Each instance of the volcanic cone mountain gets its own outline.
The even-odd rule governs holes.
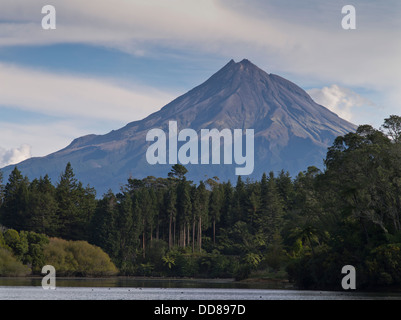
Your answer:
[[[140,179],[147,176],[166,177],[171,168],[171,164],[160,164],[150,165],[146,159],[146,150],[153,143],[146,140],[146,133],[153,128],[159,128],[168,133],[168,121],[177,121],[178,131],[189,127],[199,133],[201,129],[244,129],[254,129],[254,152],[255,166],[251,178],[260,179],[263,172],[285,170],[294,175],[312,165],[322,168],[327,149],[336,137],[355,130],[356,126],[342,119],[326,108],[314,102],[305,91],[293,83],[277,75],[267,73],[245,59],[237,63],[232,60],[206,81],[142,120],[131,122],[124,127],[104,135],[88,135],[75,139],[69,146],[48,156],[28,159],[18,164],[17,168],[31,179],[47,174],[55,183],[68,162],[71,163],[77,178],[84,183],[95,187],[99,195],[111,188],[115,191],[119,191],[119,187],[125,184],[130,176]],[[188,178],[197,181],[216,176],[222,181],[236,181],[235,170],[237,164],[187,164]],[[3,169],[5,179],[14,166],[10,166]]]

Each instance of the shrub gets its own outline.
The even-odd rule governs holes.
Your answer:
[[[24,231],[20,231],[20,238],[26,238],[28,243],[28,250],[23,257],[22,261],[24,264],[28,264],[32,266],[32,271],[37,273],[41,273],[41,268],[45,265],[43,249],[45,245],[49,243],[49,239],[46,235],[37,233],[30,231],[28,232]]]
[[[234,273],[234,277],[236,281],[244,280],[244,279],[248,278],[251,272],[251,267],[247,264],[238,264],[235,268]]]
[[[371,258],[367,262],[368,270],[370,278],[370,283],[381,285],[397,285],[401,284],[401,276],[400,272],[401,268],[401,244],[385,244],[387,245],[382,245],[376,248],[371,251]]]
[[[10,248],[6,245],[5,240],[3,234],[3,233],[0,229],[0,248]],[[1,229],[1,224],[0,227]]]
[[[25,276],[31,273],[31,271],[28,267],[24,265],[14,257],[10,251],[4,248],[0,248],[0,276]]]
[[[24,236],[21,237],[19,233],[16,230],[12,229],[8,229],[8,230],[4,232],[4,240],[6,245],[11,248],[14,254],[17,258],[22,260],[23,256],[28,252],[28,242],[26,237]]]
[[[85,241],[68,241],[57,238],[51,238],[49,244],[44,247],[44,254],[46,263],[54,266],[58,275],[94,276],[109,276],[117,274],[118,270],[111,261],[109,256],[99,247],[92,245]]]

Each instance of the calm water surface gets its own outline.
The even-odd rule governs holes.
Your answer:
[[[41,286],[41,279],[17,278],[0,278],[0,300],[367,300],[372,299],[379,300],[401,300],[401,292],[362,293],[356,292],[308,291],[279,288],[271,288],[271,284],[255,283],[242,283],[226,280],[181,280],[167,279],[163,280],[155,279],[126,279],[122,278],[114,279],[56,279],[56,290],[44,290]]]

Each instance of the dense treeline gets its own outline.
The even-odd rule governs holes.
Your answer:
[[[326,154],[324,173],[313,166],[293,178],[286,172],[264,174],[258,181],[244,180],[240,176],[234,185],[229,182],[220,182],[216,176],[196,184],[186,179],[187,169],[181,165],[174,165],[167,178],[148,177],[143,179],[129,178],[125,187],[117,194],[110,191],[97,200],[94,188],[84,187],[75,177],[70,163],[54,186],[47,176],[31,182],[15,168],[5,185],[0,182],[0,222],[4,227],[40,233],[69,240],[84,240],[101,248],[109,255],[121,274],[132,275],[155,275],[229,277],[243,278],[252,273],[260,276],[277,275],[287,276],[299,286],[305,288],[341,288],[341,267],[350,264],[357,269],[357,287],[401,284],[401,117],[389,116],[380,131],[367,125],[361,126],[356,131],[337,138]]]

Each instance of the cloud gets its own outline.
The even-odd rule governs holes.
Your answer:
[[[312,0],[296,2],[292,0],[256,0],[251,2],[243,0],[172,0],[168,1],[152,0],[86,0],[56,0],[52,1],[57,13],[57,30],[41,30],[41,8],[46,2],[35,0],[3,0],[0,12],[0,47],[30,45],[35,46],[65,43],[80,43],[117,49],[138,56],[152,55],[156,60],[162,53],[157,49],[162,47],[178,53],[195,52],[200,56],[210,53],[214,56],[240,59],[247,58],[265,70],[283,75],[302,86],[315,87],[311,94],[342,117],[359,123],[369,116],[376,116],[378,102],[373,99],[375,106],[356,93],[344,88],[358,87],[381,93],[392,110],[386,115],[400,112],[401,69],[401,37],[400,0],[390,0],[383,3],[367,0],[357,0],[353,2],[357,10],[357,30],[347,31],[341,29],[341,7],[345,2]],[[68,127],[76,133],[85,131],[83,127],[72,124],[73,120],[84,119],[88,123],[105,120],[126,122],[142,118],[166,104],[177,95],[145,87],[135,86],[131,88],[123,87],[113,80],[57,74],[0,63],[0,100],[2,104],[21,109],[69,119]],[[338,84],[318,89],[321,82]],[[33,153],[42,145],[32,144]]]
[[[29,124],[23,123],[9,123],[0,121],[0,137],[7,137],[0,140],[0,148],[4,154],[8,150],[18,149],[14,146],[29,145],[30,147],[30,152],[31,156],[44,156],[61,149],[67,146],[75,138],[94,133],[94,129],[88,126],[85,126],[85,122],[82,122],[70,120],[57,120],[59,121],[47,122],[41,122]]]
[[[307,0],[296,4],[292,1],[247,1],[201,0],[172,0],[167,2],[158,0],[123,0],[53,1],[57,14],[57,29],[49,31],[41,30],[41,1],[3,0],[0,20],[8,21],[0,24],[0,46],[31,45],[62,43],[83,43],[112,47],[135,55],[158,54],[152,50],[152,43],[178,50],[192,50],[201,53],[211,53],[236,59],[248,58],[267,70],[271,68],[278,71],[304,75],[347,85],[371,86],[385,88],[401,81],[400,74],[393,71],[400,66],[401,45],[397,39],[401,38],[400,7],[399,1],[389,1],[384,4],[371,1],[355,0],[354,4],[357,9],[357,29],[352,31],[341,29],[341,2]]]
[[[326,107],[335,113],[340,117],[353,123],[360,124],[368,123],[366,116],[368,113],[371,117],[373,115],[369,113],[380,111],[382,110],[382,108],[363,96],[348,88],[346,88],[333,84],[333,85],[320,88],[315,88],[307,90],[308,93],[317,103]]]
[[[321,63],[325,61],[325,67],[333,71],[340,66],[342,70],[347,69],[350,62],[356,62],[355,57],[359,55],[363,62],[372,57],[386,63],[389,57],[394,63],[401,48],[395,40],[400,33],[397,13],[401,12],[401,6],[395,1],[379,4],[368,1],[355,0],[359,24],[354,33],[342,30],[340,23],[342,18],[341,11],[342,5],[331,1],[303,1],[296,4],[292,1],[250,1],[182,0],[171,0],[167,2],[158,0],[116,0],[112,2],[105,0],[89,0],[84,2],[76,0],[53,2],[57,12],[57,30],[45,31],[41,29],[41,1],[11,0],[3,0],[0,19],[5,21],[0,29],[0,46],[78,42],[120,47],[127,51],[144,53],[137,47],[144,43],[163,43],[171,47],[191,47],[203,51],[211,51],[227,54],[245,52],[251,55],[272,54],[278,57],[286,53],[282,62],[294,65],[288,56],[297,62],[304,61],[303,66],[317,70]]]
[[[138,56],[151,55],[157,57],[161,54],[157,48],[163,47],[182,52],[188,51],[237,59],[248,58],[266,71],[292,75],[299,78],[308,86],[314,86],[319,82],[339,84],[348,87],[354,86],[381,91],[392,97],[401,90],[401,72],[394,72],[401,67],[401,44],[396,40],[401,38],[401,2],[391,0],[381,3],[365,0],[355,0],[353,4],[357,10],[357,29],[350,31],[341,29],[341,9],[345,2],[308,0],[294,4],[293,0],[251,1],[203,0],[172,0],[167,2],[158,0],[89,0],[84,2],[76,0],[63,1],[57,0],[53,1],[57,14],[57,30],[42,30],[40,22],[43,16],[40,12],[43,1],[3,0],[0,17],[0,40],[0,46],[41,45],[60,43],[80,43],[110,47]]]
[[[27,144],[22,144],[20,147],[16,148],[9,149],[5,149],[0,147],[0,168],[9,165],[18,163],[31,157],[31,146]]]
[[[159,109],[171,100],[173,95],[156,89],[138,86],[127,89],[118,85],[111,80],[99,79],[69,75],[62,75],[9,65],[0,63],[0,101],[2,105],[58,117],[72,117],[96,120],[103,119],[110,121],[120,121],[125,123],[142,118]]]
[[[139,120],[158,110],[173,99],[176,95],[152,88],[133,84],[121,84],[111,79],[104,79],[52,73],[8,64],[0,63],[0,137],[4,137],[0,142],[0,167],[20,159],[24,160],[26,155],[43,156],[65,147],[75,138],[92,133],[103,134],[120,127],[132,121]],[[27,145],[31,146],[28,153]],[[20,145],[25,147],[14,148]]]

